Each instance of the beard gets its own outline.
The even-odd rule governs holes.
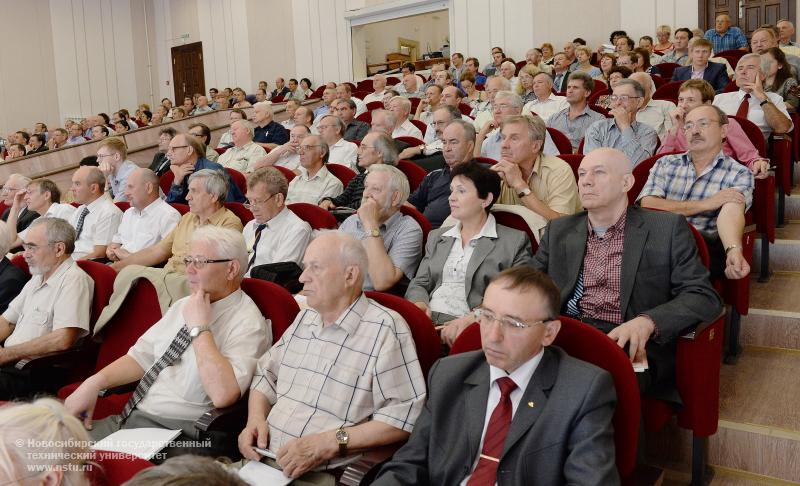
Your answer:
[[[43,266],[38,266],[29,264],[29,271],[31,275],[43,275],[47,273],[51,270],[51,267]]]

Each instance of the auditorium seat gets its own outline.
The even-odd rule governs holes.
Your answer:
[[[572,170],[575,177],[576,183],[578,180],[578,170],[581,163],[584,157],[584,155],[580,153],[574,154],[561,154],[557,156],[567,162],[570,166]]]
[[[491,166],[495,165],[497,162],[495,159],[487,157],[476,157],[472,159],[475,161],[475,162]]]
[[[491,212],[497,223],[523,232],[527,235],[531,245],[531,251],[532,255],[535,254],[538,248],[538,242],[537,235],[535,235],[533,228],[530,227],[523,217],[516,213],[504,209],[495,204],[491,209]]]
[[[115,202],[115,204],[123,213],[129,209],[130,207],[130,203],[125,201],[118,201],[120,202]]]
[[[652,99],[659,100],[665,100],[670,101],[677,104],[677,101],[679,90],[684,81],[672,81],[674,82],[669,82],[656,89],[652,96]]]
[[[420,185],[427,174],[427,171],[412,161],[406,160],[399,160],[397,166],[398,169],[405,174],[408,180],[411,192],[413,193]]]
[[[296,174],[292,170],[282,166],[274,165],[273,166],[274,168],[278,170],[286,177],[287,181],[287,182],[291,182],[296,176]]]
[[[159,181],[159,185],[161,190],[165,195],[169,194],[174,177],[174,173],[170,170],[160,176]]]
[[[87,474],[89,482],[92,486],[119,486],[128,481],[139,472],[155,465],[149,461],[128,454],[101,450],[95,450],[91,459],[95,463],[100,467],[92,467]]]
[[[405,205],[400,206],[400,212],[404,215],[410,216],[418,223],[422,230],[423,240],[422,246],[424,250],[426,244],[428,235],[432,229],[432,225],[431,224],[424,215],[415,208],[411,206]]]
[[[189,206],[187,204],[175,203],[170,203],[170,205],[174,208],[182,215],[183,215],[187,214],[190,210]]]
[[[410,122],[422,132],[423,136],[424,136],[428,128],[428,125],[424,122],[420,120],[410,120]]]
[[[301,219],[307,222],[314,230],[331,229],[335,229],[339,226],[336,219],[330,212],[323,209],[318,206],[312,204],[299,202],[290,204],[286,206]]]
[[[393,139],[404,143],[412,147],[417,147],[426,143],[422,140],[414,137],[408,136],[398,136]]]
[[[660,75],[665,79],[671,80],[673,75],[674,70],[681,66],[676,63],[661,63],[657,65]]]
[[[382,101],[373,101],[366,104],[366,107],[368,111],[369,112],[373,111],[377,109],[384,109],[384,106]]]
[[[570,141],[568,137],[562,132],[555,128],[547,127],[547,131],[560,154],[568,154],[572,153],[572,146]]]
[[[341,181],[344,187],[348,187],[347,186],[351,179],[355,177],[356,173],[345,165],[340,164],[332,162],[328,162],[325,166],[331,174]]]
[[[228,173],[230,178],[229,183],[232,181],[243,194],[247,191],[247,184],[245,175],[238,171],[234,169],[230,168],[226,168],[227,173]]]
[[[240,220],[243,226],[253,219],[255,219],[251,211],[244,206],[244,204],[236,202],[226,202],[225,207],[236,215]]]
[[[371,111],[367,111],[363,113],[362,113],[356,117],[356,120],[364,122],[371,125],[372,121],[372,118]]]

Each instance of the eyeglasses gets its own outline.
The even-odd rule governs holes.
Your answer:
[[[374,149],[374,146],[366,145],[362,143],[363,144],[359,145],[359,150],[364,149]]]
[[[257,200],[251,200],[253,201],[247,200],[249,201],[243,204],[243,205],[246,209],[251,210],[252,210],[254,206],[259,206],[265,204],[271,199],[279,193],[274,193],[267,198],[261,201]]]
[[[201,269],[205,267],[209,263],[216,263],[229,262],[233,259],[207,259],[203,257],[195,257],[187,256],[182,259],[184,263],[187,268],[192,263],[196,269]]]
[[[545,324],[555,319],[549,318],[531,323],[525,323],[512,318],[507,317],[499,318],[493,313],[487,309],[479,307],[472,311],[479,324],[486,327],[490,326],[494,322],[498,322],[501,326],[503,330],[512,329],[516,330],[523,329]]]
[[[184,145],[182,146],[174,146],[168,147],[167,151],[173,151],[177,149],[190,147],[188,145]]]
[[[311,145],[303,146],[301,145],[298,149],[298,153],[300,154],[304,153],[307,149],[312,148],[316,148],[323,147],[320,145]]]
[[[705,130],[710,126],[715,123],[719,124],[721,123],[717,121],[713,121],[705,119],[701,119],[696,122],[686,122],[683,126],[683,130],[687,132],[692,130],[696,127],[701,130]]]
[[[97,154],[96,158],[99,159],[101,159],[105,157],[112,156],[115,154]]]
[[[613,103],[619,101],[623,103],[628,103],[626,102],[630,101],[628,100],[642,98],[638,96],[620,95],[610,95],[609,100]]]

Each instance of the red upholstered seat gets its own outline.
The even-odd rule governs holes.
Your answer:
[[[487,157],[476,157],[472,160],[479,163],[484,164],[491,166],[496,164],[497,162],[495,159]]]
[[[658,69],[661,75],[665,79],[672,79],[673,74],[674,70],[681,66],[676,63],[658,63]]]
[[[409,183],[411,192],[415,191],[420,185],[427,174],[427,171],[412,161],[404,160],[399,160],[397,167],[407,176]]]
[[[338,225],[335,217],[329,212],[315,205],[307,203],[293,203],[286,206],[301,219],[307,222],[314,230],[329,229],[336,229]]]
[[[423,136],[424,136],[428,127],[425,123],[420,120],[410,120],[410,122],[422,132]]]
[[[344,187],[347,187],[351,179],[355,177],[356,173],[345,165],[334,163],[332,163],[336,161],[332,161],[326,164],[326,168],[327,168],[329,172],[341,181]]]
[[[130,208],[130,202],[120,201],[119,202],[115,202],[115,205],[124,213],[126,210]]]
[[[174,179],[174,173],[170,170],[161,175],[159,181],[159,185],[161,190],[165,195],[169,194],[172,183]]]
[[[578,181],[578,169],[583,158],[584,158],[584,154],[580,153],[575,154],[560,154],[558,157],[565,161],[569,164],[572,169],[576,182]]]
[[[245,175],[238,171],[230,168],[225,168],[230,177],[230,179],[238,188],[242,193],[245,193],[247,189],[246,179]]]
[[[371,124],[372,120],[372,116],[370,111],[368,111],[361,114],[356,117],[356,120],[364,122],[368,124]]]
[[[366,107],[368,111],[369,112],[370,112],[377,109],[384,109],[384,106],[382,101],[374,101],[367,103]]]
[[[652,98],[656,100],[666,100],[674,102],[672,103],[677,103],[678,94],[680,87],[685,81],[675,81],[673,82],[669,82],[657,88],[653,94]]]
[[[244,278],[241,284],[242,289],[256,304],[264,317],[271,321],[273,343],[278,341],[294,320],[300,309],[294,297],[284,288],[274,283],[263,280],[251,278]]]
[[[497,223],[526,233],[530,241],[532,254],[535,254],[538,248],[538,243],[533,230],[521,216],[515,213],[503,210],[495,206],[492,209],[492,213],[495,218]]]
[[[395,137],[395,140],[408,144],[410,146],[416,147],[424,144],[424,141],[414,137],[406,136],[398,136],[400,137]]]
[[[405,215],[410,216],[419,224],[422,230],[423,238],[423,242],[422,246],[424,248],[427,241],[428,233],[432,230],[432,226],[425,216],[415,208],[405,205],[400,207],[401,213]]]
[[[549,134],[560,154],[570,154],[573,152],[571,142],[567,136],[557,129],[549,127],[547,127],[547,131]]]
[[[143,470],[154,466],[154,464],[143,459],[128,454],[98,450],[94,452],[93,461],[101,467],[93,467],[87,475],[90,484],[94,486],[118,486],[128,481],[139,472]]]
[[[174,208],[182,215],[184,215],[189,212],[190,208],[187,204],[175,203],[170,203],[170,205]]]
[[[226,202],[225,207],[236,215],[240,220],[243,226],[253,219],[255,219],[251,211],[244,206],[244,204],[236,202]]]
[[[274,165],[273,167],[278,170],[286,177],[287,181],[287,182],[291,182],[296,176],[296,174],[292,170],[282,166]]]

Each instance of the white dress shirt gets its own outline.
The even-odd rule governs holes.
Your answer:
[[[356,110],[355,117],[359,116],[361,114],[367,112],[366,103],[360,99],[353,96],[351,99],[356,105]]]
[[[541,101],[537,98],[527,103],[523,106],[523,114],[528,111],[538,114],[545,122],[554,114],[564,109],[570,107],[565,97],[556,95],[552,93],[545,101]]]
[[[289,183],[286,204],[300,202],[304,202],[317,205],[320,200],[326,197],[335,197],[341,194],[344,188],[342,182],[332,174],[323,166],[314,176],[310,178],[307,170],[302,167],[299,168],[300,174]]]
[[[218,158],[217,162],[224,167],[234,169],[242,173],[247,173],[252,171],[252,166],[259,160],[267,155],[263,147],[253,142],[250,142],[240,147],[232,146]]]
[[[399,127],[395,128],[392,134],[392,138],[396,138],[402,136],[407,136],[416,138],[422,140],[423,138],[423,134],[414,124],[407,120],[405,120]]]
[[[356,144],[348,141],[341,137],[337,142],[329,147],[329,155],[328,159],[329,163],[334,163],[346,166],[352,170],[358,172],[357,166],[358,148]]]
[[[294,170],[298,169],[300,160],[300,155],[297,153],[284,152],[275,162],[274,165],[284,167],[289,169]]]
[[[181,217],[180,213],[174,208],[162,200],[158,198],[141,211],[132,206],[124,213],[117,232],[111,242],[121,244],[121,248],[131,253],[147,248],[159,242],[171,232],[177,225]]]
[[[267,226],[263,229],[258,243],[255,260],[250,268],[258,265],[281,262],[293,262],[300,264],[306,249],[312,238],[312,228],[308,223],[302,220],[285,206],[279,213],[266,223]],[[252,256],[256,229],[259,224],[254,218],[244,226],[243,234],[248,250],[248,263]],[[250,277],[249,268],[245,277]]]
[[[636,116],[636,120],[648,125],[654,129],[660,138],[664,137],[668,131],[673,125],[672,120],[669,113],[676,108],[675,104],[666,100],[652,100],[652,98],[644,108],[637,112]]]
[[[63,219],[69,221],[72,216],[75,212],[76,208],[69,204],[53,203],[51,205],[42,217],[51,217]],[[28,227],[18,233],[18,237],[24,241],[28,230]]]
[[[363,102],[366,104],[377,101],[379,102],[383,102],[383,99],[386,93],[385,89],[379,93],[376,94],[375,92],[369,94],[364,97]]]
[[[712,104],[718,107],[728,115],[735,115],[746,94],[741,88],[739,91],[728,93],[720,93],[715,96]],[[765,116],[759,100],[751,95],[749,99],[749,109],[747,119],[757,125],[761,130],[766,139],[772,134],[772,128],[767,124]],[[787,110],[783,99],[778,93],[768,92],[766,94],[771,102],[791,121],[791,118]]]
[[[106,246],[111,242],[118,229],[122,218],[122,212],[108,197],[102,196],[88,205],[80,205],[73,214],[69,222],[77,231],[77,226],[80,215],[85,207],[89,209],[89,213],[85,217],[80,237],[75,242],[75,248],[71,256],[77,260],[82,258],[93,251],[95,246]]]

